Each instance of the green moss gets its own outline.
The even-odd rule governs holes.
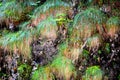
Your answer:
[[[32,69],[32,66],[31,66],[26,63],[22,64],[19,66],[18,67],[17,71],[18,70],[20,76],[19,79],[25,79],[23,80],[29,79]]]
[[[30,80],[54,80],[54,77],[50,70],[50,68],[46,66],[47,67],[41,67],[35,71],[33,72],[32,79]]]
[[[47,32],[51,32],[51,30],[55,30],[57,32],[57,26],[56,22],[52,16],[49,17],[45,20],[40,23],[37,27],[38,28],[33,29],[35,28],[28,29],[30,28],[26,26],[30,23],[28,22],[26,22],[20,25],[21,29],[20,31],[12,33],[7,34],[6,32],[2,32],[4,33],[2,37],[0,37],[0,46],[4,47],[5,48],[12,52],[14,52],[17,48],[19,51],[23,56],[23,57],[28,58],[32,57],[31,56],[31,47],[30,45],[33,39],[38,37],[39,35],[43,35],[42,37],[44,37],[44,34],[46,36],[44,33],[46,30],[46,34]],[[55,34],[57,35],[57,33]],[[50,37],[50,34],[49,35]]]
[[[102,80],[102,75],[103,73],[99,67],[100,66],[90,66],[92,67],[88,67],[86,71],[84,77],[83,75],[83,80],[92,80],[90,79],[95,80]]]

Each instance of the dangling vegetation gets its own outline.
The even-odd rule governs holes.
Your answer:
[[[40,67],[38,70],[34,71],[32,76],[32,80],[54,80],[54,76],[51,72],[51,69],[48,67]]]
[[[120,20],[118,17],[110,17],[112,18],[108,19],[107,24],[106,22],[108,33],[108,34],[110,37],[114,37],[117,32],[119,32],[119,30],[120,22],[119,24]]]
[[[118,0],[1,0],[0,3],[0,65],[0,79],[5,80],[118,80],[120,77],[120,64],[118,64],[120,60],[120,29],[120,1]]]

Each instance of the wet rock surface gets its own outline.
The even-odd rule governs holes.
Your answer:
[[[38,41],[34,41],[32,45],[32,52],[33,60],[37,63],[41,65],[45,65],[52,61],[55,56],[57,53],[57,46],[56,48],[55,44],[56,46],[55,41],[51,40],[36,40]]]

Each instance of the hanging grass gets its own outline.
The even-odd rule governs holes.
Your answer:
[[[107,27],[107,32],[110,37],[113,38],[118,31],[120,31],[120,19],[117,17],[111,17],[111,19],[110,17],[106,23]]]
[[[69,43],[67,41],[63,43],[59,46],[59,51],[60,55],[62,55],[72,60],[73,64],[74,62],[74,61],[79,59],[82,55],[83,48],[84,48],[87,42],[83,43],[78,42],[80,41],[77,42]]]
[[[25,58],[30,58],[31,56],[31,49],[30,45],[32,41],[40,36],[43,38],[45,38],[55,40],[57,36],[57,25],[55,19],[51,16],[49,17],[45,20],[40,23],[37,28],[30,28],[26,26],[30,23],[28,22],[26,22],[20,25],[21,29],[21,30],[15,33],[10,33],[5,35],[0,38],[0,45],[4,47],[6,49],[12,51],[10,52],[18,53],[18,52],[22,54],[24,57]]]
[[[97,35],[94,35],[91,37],[87,39],[87,44],[90,50],[94,48],[97,49],[99,48],[102,43],[102,39],[100,35],[99,34],[95,34]]]
[[[68,7],[69,5],[69,4],[64,2],[60,0],[47,0],[45,3],[36,9],[35,8],[34,14],[36,15],[40,15],[42,13],[46,12],[48,9],[48,12],[50,8],[54,8],[62,6]]]
[[[37,34],[40,34],[42,38],[46,38],[55,40],[57,37],[57,31],[58,29],[55,19],[51,16],[49,17],[45,20],[44,20],[38,24],[37,29]],[[35,33],[35,35],[36,35],[36,34]]]
[[[104,14],[98,9],[94,7],[91,7],[87,9],[86,10],[79,13],[75,16],[74,21],[73,27],[74,25],[74,27],[78,25],[82,25],[82,24],[90,22],[89,23],[97,24],[101,24],[106,21],[106,18]]]
[[[66,41],[64,42],[58,46],[58,47],[59,52],[58,50],[60,56],[61,55],[67,56],[67,54],[64,54],[68,52],[68,42]]]
[[[20,31],[16,33],[10,33],[1,38],[0,39],[0,45],[7,50],[11,52],[17,53],[21,53],[24,58],[26,58],[26,59],[31,57],[30,54],[31,56],[30,52],[31,53],[30,45],[32,41],[32,38],[29,36],[31,35],[29,31],[28,32],[26,31]]]
[[[53,15],[55,16],[57,13],[66,13],[69,6],[70,5],[60,0],[47,0],[44,4],[39,7],[35,9],[33,14],[32,18],[31,22],[32,20],[31,24],[32,22],[32,25],[37,26],[39,23],[40,22],[43,20],[45,20],[48,16]]]
[[[76,35],[74,36],[78,38],[82,40],[80,41],[85,41],[86,39],[90,37],[94,34],[98,32],[100,33],[104,32],[103,29],[102,24],[104,24],[105,20],[106,19],[104,14],[99,10],[95,8],[90,8],[86,9],[86,10],[79,13],[75,16],[73,24],[73,32],[77,32],[77,37]]]
[[[60,56],[58,57],[53,61],[51,65],[52,69],[52,71],[56,76],[56,77],[65,79],[66,80],[70,80],[72,76],[74,79],[76,77],[76,73],[75,68],[72,63],[71,60],[70,60],[65,57]]]

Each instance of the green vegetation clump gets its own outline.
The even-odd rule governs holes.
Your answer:
[[[102,44],[102,40],[100,35],[99,34],[95,34],[97,35],[94,35],[91,37],[87,39],[87,44],[90,49],[94,48],[98,49],[101,44]]]
[[[73,29],[72,29],[74,33],[74,34],[70,36],[73,38],[78,39],[83,42],[84,41],[88,39],[90,37],[97,33],[101,34],[104,33],[104,30],[102,26],[104,23],[105,25],[106,17],[98,8],[89,7],[91,8],[88,8],[84,11],[80,12],[75,16],[73,24]]]
[[[2,20],[11,19],[15,20],[19,20],[19,19],[21,16],[23,12],[23,9],[21,5],[19,4],[21,3],[18,3],[14,0],[10,0],[12,1],[2,2],[0,7],[0,11],[2,15],[1,19],[2,17]]]
[[[11,51],[9,52],[17,53],[21,53],[23,57],[27,59],[27,58],[30,59],[31,55],[30,57],[31,53],[30,45],[32,41],[32,38],[29,36],[31,36],[29,31],[21,31],[14,33],[10,33],[0,38],[0,45],[7,50]]]
[[[86,71],[84,77],[83,75],[83,80],[102,80],[102,76],[103,72],[101,70],[98,66],[90,66],[92,67],[88,67]]]
[[[43,37],[41,38],[56,39],[57,35],[57,25],[55,19],[51,16],[47,18],[47,19],[43,21],[38,25],[37,29],[31,28],[30,30],[30,27],[27,27],[27,24],[29,24],[29,22],[26,22],[20,25],[21,28],[23,28],[19,31],[14,33],[10,32],[8,32],[10,33],[5,35],[1,37],[0,38],[0,46],[1,46],[7,50],[12,51],[10,52],[18,53],[22,54],[23,57],[27,59],[27,58],[30,59],[31,57],[31,45],[30,47],[31,42],[35,39],[40,35]]]
[[[51,65],[52,69],[52,71],[58,78],[62,78],[61,77],[66,80],[70,80],[71,77],[75,78],[76,76],[76,72],[75,68],[70,59],[68,59],[65,57],[60,56],[58,57],[53,61]]]
[[[76,77],[76,73],[75,68],[70,59],[68,59],[65,57],[59,55],[52,63],[52,64],[42,67],[38,68],[37,70],[33,72],[32,76],[32,80],[54,80],[55,76],[57,78],[62,78],[66,80],[68,80],[72,77],[75,78]]]
[[[74,22],[73,26],[76,27],[74,26],[82,25],[90,23],[95,24],[103,24],[101,23],[105,22],[106,18],[104,14],[97,8],[93,8],[91,7],[87,9],[86,10],[79,13],[75,16]]]
[[[32,79],[30,80],[54,80],[54,76],[53,75],[51,72],[51,71],[50,67],[40,67],[40,68],[33,72],[32,77]]]

